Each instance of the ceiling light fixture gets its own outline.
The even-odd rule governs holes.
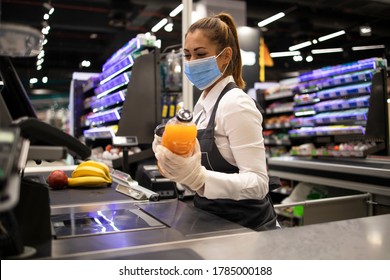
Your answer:
[[[300,55],[296,55],[298,56],[294,56],[293,59],[295,62],[299,62],[303,60],[303,57]]]
[[[318,38],[319,43],[320,42],[324,42],[323,41],[331,39],[345,34],[346,33],[345,30],[340,30],[342,31],[335,32]]]
[[[294,6],[293,6],[283,12],[280,12],[270,17],[263,20],[258,23],[258,27],[264,27],[269,24],[284,17],[287,14],[293,11],[298,7]]]
[[[312,43],[311,41],[305,41],[307,42],[303,42],[289,47],[290,52],[291,51],[295,51],[302,48],[307,47],[313,44]]]
[[[44,52],[43,48],[37,57],[39,59],[43,58],[45,55],[45,50]]]
[[[164,30],[167,32],[172,32],[173,30],[173,23],[171,19],[169,19],[168,23],[164,26]]]
[[[80,64],[81,67],[83,67],[87,68],[91,66],[91,62],[88,60],[83,60]]]
[[[340,30],[342,31],[335,32],[318,38],[311,41],[306,41],[289,47],[290,52],[291,51],[295,51],[302,48],[310,46],[313,44],[317,44],[318,42],[322,42],[326,40],[340,36],[346,33],[345,30]]]
[[[314,54],[321,54],[332,53],[343,52],[343,48],[329,48],[327,49],[315,49],[311,50],[311,53]]]
[[[183,9],[183,4],[179,4],[181,5],[178,5],[175,9],[170,12],[169,16],[173,18],[174,17],[180,13]]]
[[[270,53],[270,56],[273,58],[285,57],[292,56],[300,55],[300,52],[298,51],[293,51],[291,52],[288,51],[284,52],[276,52]]]
[[[305,58],[307,62],[312,62],[313,60],[313,56],[309,55],[307,56],[305,57],[307,58]]]
[[[30,84],[34,84],[38,82],[38,79],[36,78],[32,78],[29,80]]]
[[[377,49],[381,49],[385,48],[385,45],[370,45],[366,46],[358,46],[352,47],[352,50],[355,51],[368,50]]]
[[[259,22],[258,25],[259,27],[263,27],[269,24],[270,23],[275,21],[285,16],[285,13],[283,12],[279,12],[281,13],[278,13],[266,19]]]
[[[162,27],[168,23],[168,19],[166,18],[163,19],[154,26],[154,27],[150,30],[154,33],[161,29]]]
[[[47,27],[43,27],[41,31],[43,35],[48,35],[50,30],[50,26],[45,26]]]
[[[372,31],[370,26],[361,26],[359,27],[360,35],[363,36],[367,37],[371,36],[371,33]]]
[[[50,2],[45,2],[47,3],[43,3],[44,9],[45,7],[48,11],[48,14],[51,15],[52,15],[55,9],[54,8],[51,4]]]

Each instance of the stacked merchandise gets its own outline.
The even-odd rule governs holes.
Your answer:
[[[263,123],[264,127],[263,133],[268,157],[280,156],[288,152],[290,145],[290,141],[288,131],[291,127],[291,121],[294,117],[293,110],[293,92],[291,88],[291,80],[286,80],[271,86],[264,90],[264,98],[263,105],[265,109],[264,119]]]
[[[327,67],[301,74],[297,79],[299,83],[293,88],[294,96],[294,118],[290,121],[293,129],[289,130],[289,137],[293,144],[302,144],[293,146],[291,150],[291,155],[318,156],[334,156],[363,157],[381,150],[385,149],[386,128],[376,121],[382,122],[386,115],[385,110],[381,110],[385,101],[384,96],[384,70],[386,66],[386,60],[379,58],[372,58],[345,64]],[[371,133],[375,126],[379,127],[379,132]]]

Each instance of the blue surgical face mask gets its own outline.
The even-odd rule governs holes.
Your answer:
[[[217,58],[224,50],[223,50],[216,56],[212,56],[200,59],[189,61],[184,61],[184,72],[189,80],[200,90],[203,90],[207,88],[217,81],[222,76],[224,72],[221,73],[218,67]],[[226,71],[227,65],[225,69]]]

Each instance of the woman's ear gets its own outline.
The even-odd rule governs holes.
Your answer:
[[[225,69],[228,64],[229,64],[232,59],[232,49],[230,47],[226,47],[221,55],[220,54],[221,60],[219,61],[219,65],[223,67],[220,68]]]
[[[225,50],[224,54],[225,62],[226,63],[228,63],[231,59],[232,61],[232,52],[233,52],[231,47],[227,47]]]

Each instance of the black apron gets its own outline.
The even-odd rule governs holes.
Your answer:
[[[194,198],[194,204],[196,207],[241,225],[257,231],[267,230],[276,228],[276,214],[274,210],[272,201],[268,194],[264,199],[245,199],[241,200],[223,199],[209,199],[196,194]],[[239,169],[226,161],[220,153],[215,143],[214,133],[215,121],[215,117],[219,102],[226,92],[236,87],[236,83],[230,82],[222,91],[215,104],[208,124],[206,128],[198,130],[198,139],[202,153],[202,164],[206,169],[216,171],[227,173],[238,173]]]

